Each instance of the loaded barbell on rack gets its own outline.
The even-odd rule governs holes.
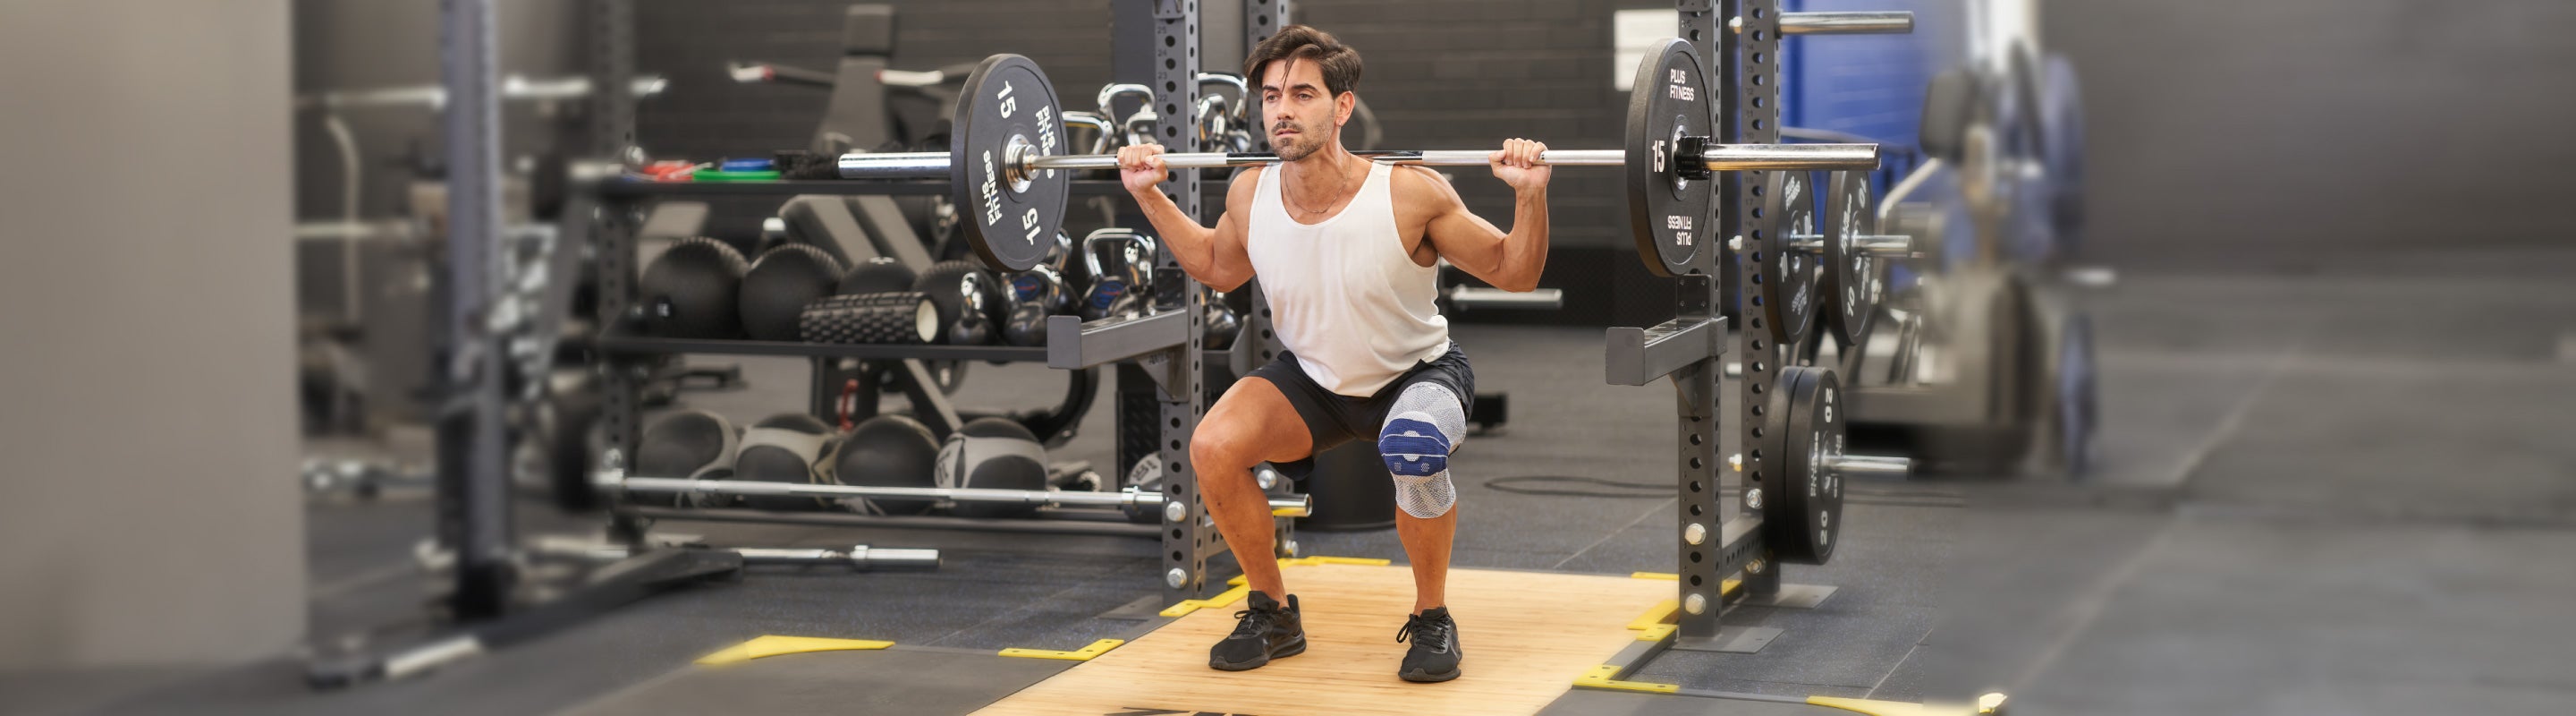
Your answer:
[[[1042,262],[1063,219],[1073,170],[1115,169],[1116,155],[1066,155],[1061,111],[1051,83],[1032,60],[1005,53],[985,59],[968,78],[957,100],[949,152],[850,153],[837,157],[828,168],[817,165],[790,171],[791,177],[860,180],[948,179],[970,245],[985,262],[1004,271],[1021,271]],[[1713,101],[1704,65],[1690,44],[1676,39],[1647,54],[1638,68],[1629,109],[1624,149],[1550,150],[1539,161],[1552,166],[1624,167],[1633,239],[1648,268],[1659,276],[1689,273],[1710,243],[1717,205],[1714,188],[1693,185],[1715,172],[1770,170],[1869,170],[1880,164],[1876,144],[1722,144],[1715,141]],[[1430,166],[1478,166],[1487,164],[1488,150],[1361,152],[1376,162]],[[1160,155],[1171,169],[1227,168],[1277,163],[1275,154],[1177,153]]]

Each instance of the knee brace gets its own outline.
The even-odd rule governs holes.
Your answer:
[[[1406,387],[1389,411],[1378,440],[1381,455],[1396,485],[1396,503],[1407,513],[1423,520],[1445,516],[1455,504],[1456,494],[1448,470],[1447,458],[1464,436],[1466,419],[1460,398],[1443,385],[1425,382]]]

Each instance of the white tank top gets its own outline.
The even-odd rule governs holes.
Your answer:
[[[1337,395],[1370,397],[1405,372],[1448,351],[1447,320],[1436,311],[1438,269],[1418,265],[1402,246],[1391,201],[1391,165],[1374,163],[1358,193],[1340,212],[1315,225],[1300,224],[1290,217],[1282,204],[1278,165],[1261,171],[1248,227],[1248,253],[1272,314],[1273,330],[1310,378]]]

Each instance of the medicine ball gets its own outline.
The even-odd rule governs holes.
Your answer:
[[[662,417],[646,428],[637,447],[633,470],[636,476],[693,479],[729,479],[733,471],[738,437],[733,425],[721,415],[701,410],[687,410]],[[719,496],[683,496],[667,501],[686,506],[719,506],[724,502]]]
[[[1044,490],[1048,488],[1044,449],[1033,433],[1023,426],[1005,417],[975,419],[964,424],[943,444],[937,458],[937,475],[941,488]],[[1039,505],[1023,503],[959,501],[951,512],[962,517],[1022,517],[1034,514]]]
[[[836,293],[845,294],[878,293],[910,290],[917,278],[915,272],[896,259],[887,257],[875,257],[859,263],[844,275],[837,286]]]
[[[799,314],[808,303],[833,294],[841,280],[843,271],[839,263],[822,249],[806,244],[785,244],[770,250],[752,264],[740,285],[739,308],[746,333],[756,340],[797,341]]]
[[[764,419],[743,434],[741,449],[735,461],[735,480],[815,484],[823,457],[837,434],[820,419],[801,413],[784,413]],[[803,497],[764,497],[741,497],[740,502],[746,507],[768,510],[816,510],[826,505],[828,501]]]
[[[999,326],[1006,318],[1000,308],[1007,303],[1007,297],[1001,293],[1001,283],[990,278],[976,262],[964,260],[942,261],[921,272],[911,288],[929,295],[938,309],[941,332],[940,342],[946,343],[951,329],[957,326],[969,310],[979,310],[989,325]],[[981,295],[971,303],[966,297],[970,275],[980,277],[972,282]]]
[[[713,238],[696,237],[679,240],[647,266],[638,282],[643,331],[651,335],[674,338],[703,339],[735,338],[741,334],[740,316],[737,309],[738,291],[748,267],[742,255],[729,245]]]
[[[928,427],[908,416],[885,414],[858,422],[843,440],[833,460],[829,477],[838,484],[870,486],[931,488],[939,486],[935,473],[942,446]],[[841,502],[852,510],[865,514],[919,514],[928,510],[937,501],[870,498],[852,498]]]

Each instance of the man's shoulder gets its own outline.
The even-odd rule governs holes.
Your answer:
[[[1427,167],[1415,165],[1396,165],[1390,173],[1390,190],[1394,201],[1401,205],[1419,208],[1437,208],[1461,202],[1445,176]]]

